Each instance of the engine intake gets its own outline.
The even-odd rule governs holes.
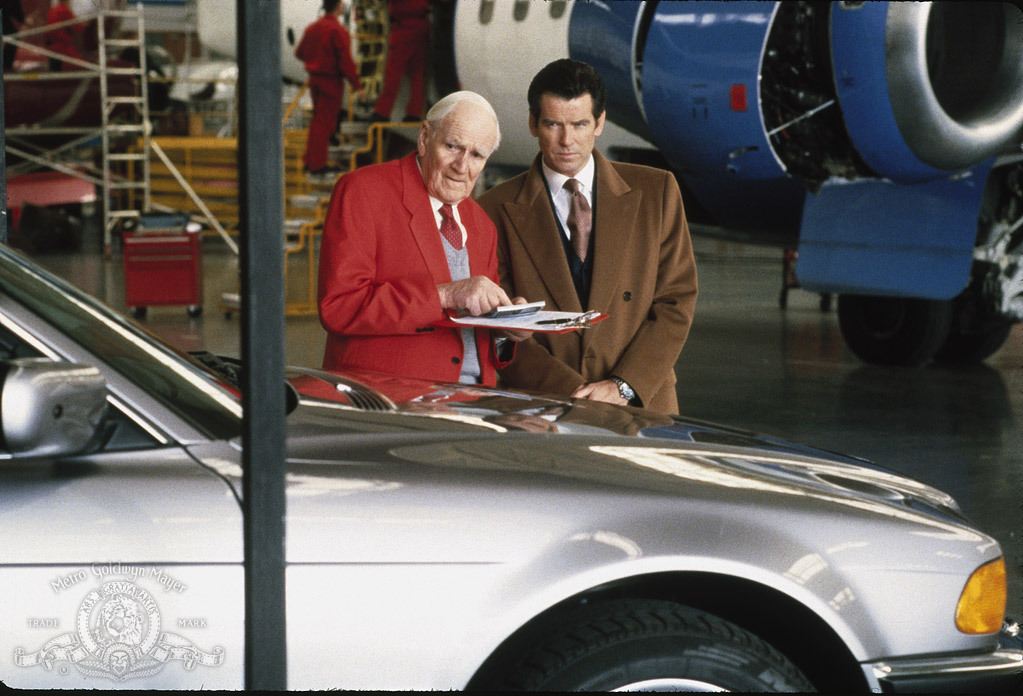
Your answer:
[[[1011,151],[1023,138],[1023,12],[1008,2],[889,3],[885,37],[888,89],[896,122],[910,149],[925,163],[942,171],[968,168],[984,158]]]

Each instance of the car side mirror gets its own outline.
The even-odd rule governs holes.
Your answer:
[[[16,457],[57,457],[84,453],[100,434],[100,425],[106,411],[106,381],[97,367],[39,358],[20,358],[0,362],[0,434],[5,450]]]

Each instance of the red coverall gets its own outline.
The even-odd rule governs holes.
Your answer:
[[[408,75],[410,84],[409,99],[404,113],[416,120],[423,116],[425,92],[425,70],[429,52],[430,23],[429,18],[430,0],[389,0],[390,29],[383,88],[374,108],[374,113],[389,120],[403,76]]]
[[[74,45],[73,40],[73,34],[80,34],[84,29],[84,24],[75,24],[49,31],[44,34],[46,48],[57,53],[75,58],[82,59],[81,55]],[[46,24],[49,25],[74,19],[75,16],[69,6],[63,2],[58,2],[46,12]],[[62,68],[80,69],[76,66],[69,65],[65,63]],[[51,69],[54,63],[56,59],[51,59]]]
[[[337,118],[342,106],[344,79],[348,80],[356,91],[363,89],[356,66],[351,56],[349,34],[334,14],[325,14],[306,28],[295,52],[296,57],[303,61],[306,70],[309,74],[309,85],[313,103],[313,115],[309,126],[306,149],[303,157],[306,168],[312,172],[322,169],[327,165],[329,138],[337,127]]]

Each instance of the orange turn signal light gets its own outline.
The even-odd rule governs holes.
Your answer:
[[[979,634],[994,633],[1000,629],[1003,621],[1007,598],[1006,568],[1004,558],[999,558],[980,567],[972,573],[962,592],[956,608],[955,620],[956,626],[961,632],[969,634]]]

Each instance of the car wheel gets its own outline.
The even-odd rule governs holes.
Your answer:
[[[582,606],[517,661],[513,661],[488,688],[504,690],[617,691],[720,691],[775,692],[814,691],[813,686],[797,668],[769,644],[741,628],[713,615],[671,602],[647,600],[617,600]]]
[[[976,332],[964,333],[953,329],[944,344],[938,351],[934,358],[942,362],[967,364],[980,362],[994,353],[1000,348],[1008,337],[1013,325],[1012,321],[1001,321]]]
[[[839,324],[845,342],[853,353],[867,363],[894,365],[920,365],[931,359],[945,342],[949,334],[953,312],[952,301],[894,297],[840,295],[838,303]]]

